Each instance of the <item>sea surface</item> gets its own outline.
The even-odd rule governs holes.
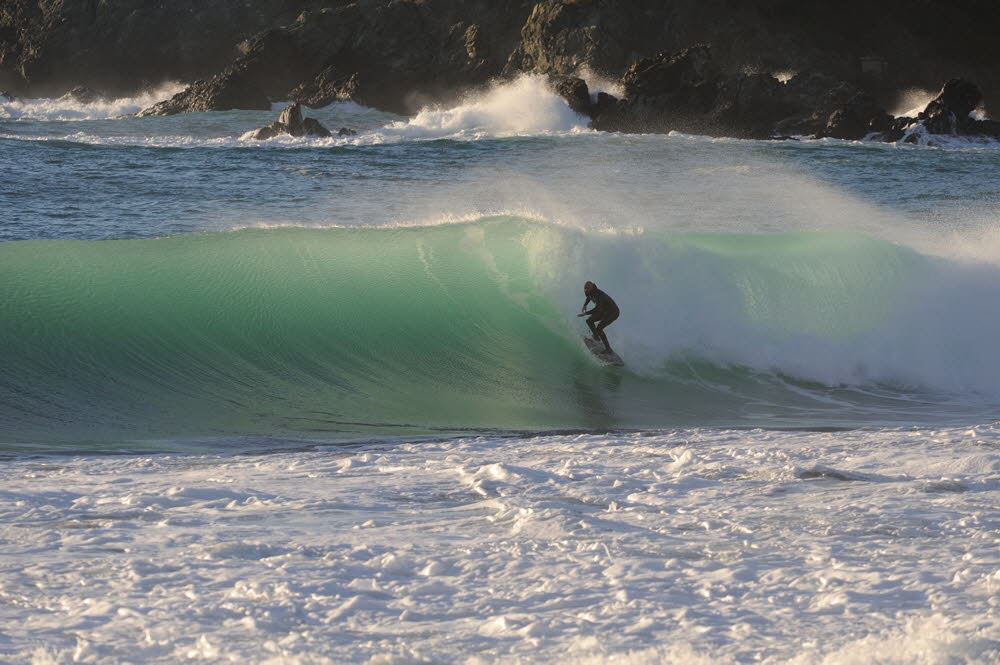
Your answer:
[[[245,134],[274,120],[281,108],[140,118],[131,115],[180,89],[171,83],[133,98],[84,105],[67,99],[16,100],[0,107],[0,663],[523,664],[583,664],[996,665],[1000,653],[1000,144],[921,134],[916,145],[819,140],[749,141],[682,135],[623,135],[594,132],[537,78],[526,77],[445,107],[402,117],[344,102],[304,113],[349,136],[252,140]],[[587,279],[617,300],[623,316],[606,331],[625,368],[605,367],[585,349],[580,308]]]

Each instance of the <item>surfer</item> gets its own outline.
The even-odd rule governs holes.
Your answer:
[[[586,281],[584,287],[586,298],[579,317],[590,315],[586,322],[593,334],[593,338],[603,342],[607,354],[612,351],[606,335],[603,330],[620,316],[620,311],[615,301],[592,282]],[[586,311],[587,303],[594,302],[594,309]]]

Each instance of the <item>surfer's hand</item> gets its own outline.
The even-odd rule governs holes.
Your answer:
[[[582,312],[577,315],[578,317],[582,317],[586,315],[586,312]]]

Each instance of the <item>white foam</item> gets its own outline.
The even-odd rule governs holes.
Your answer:
[[[1000,394],[1000,356],[994,351],[1000,334],[1000,302],[993,294],[1000,279],[1000,256],[987,263],[930,257],[861,235],[826,234],[785,236],[762,234],[744,240],[745,248],[712,248],[678,237],[672,241],[658,234],[615,232],[599,234],[538,234],[529,247],[539,287],[562,306],[566,329],[578,329],[579,285],[566,275],[593,280],[616,299],[628,324],[618,324],[610,331],[616,349],[634,371],[656,373],[673,361],[693,357],[724,365],[736,365],[836,386],[878,384],[994,398]],[[767,249],[753,249],[763,243],[771,243]]]
[[[906,128],[901,143],[933,148],[944,148],[954,150],[987,149],[995,149],[1000,148],[1000,140],[987,136],[936,134],[929,133],[922,122],[915,122]]]
[[[326,138],[278,136],[261,142],[252,139],[252,131],[242,135],[239,140],[262,146],[362,146],[413,141],[447,139],[464,141],[522,136],[549,136],[587,132],[588,119],[572,111],[563,99],[554,93],[543,76],[525,75],[513,81],[494,85],[485,92],[472,95],[451,108],[427,107],[408,119],[391,122],[381,127],[359,132],[356,136]],[[360,105],[346,106],[340,101],[328,109],[357,114],[360,118],[377,112]],[[275,110],[283,109],[287,102],[274,105]]]
[[[402,139],[473,138],[544,135],[585,131],[588,120],[572,111],[563,99],[554,93],[543,76],[525,75],[511,82],[495,85],[485,92],[473,96],[450,109],[425,108],[410,120],[393,123],[380,132],[387,137],[395,136]]]
[[[0,118],[8,119],[62,121],[110,119],[133,114],[158,102],[169,98],[182,90],[185,86],[175,82],[168,82],[132,97],[112,99],[102,99],[86,105],[67,96],[53,99],[41,98],[19,98],[11,102],[0,102]]]
[[[4,621],[0,639],[0,660],[13,663],[179,662],[384,663],[708,665],[758,662],[767,665],[992,665],[1000,652],[1000,623],[996,601],[1000,585],[992,512],[1000,492],[1000,427],[810,433],[689,429],[656,434],[547,436],[532,438],[470,438],[261,456],[51,458],[9,461],[0,467],[0,517],[5,525],[0,587]],[[837,471],[845,479],[801,473],[814,467]]]

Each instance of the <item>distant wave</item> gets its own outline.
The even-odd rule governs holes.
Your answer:
[[[183,89],[185,85],[174,82],[168,82],[132,97],[99,100],[87,105],[67,96],[52,99],[46,98],[18,98],[11,102],[0,102],[0,119],[62,121],[110,119],[133,114],[158,102],[169,98]]]

